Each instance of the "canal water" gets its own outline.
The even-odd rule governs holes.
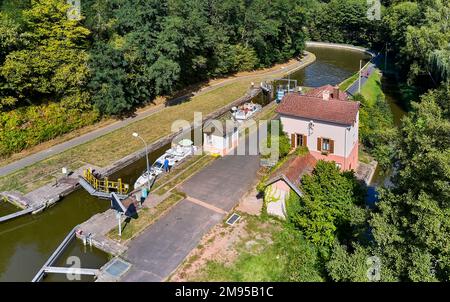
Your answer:
[[[0,281],[30,281],[71,229],[97,213],[105,211],[110,205],[109,201],[95,198],[80,189],[62,199],[53,207],[39,214],[26,216],[4,223],[0,225]],[[369,57],[357,51],[327,48],[311,48],[307,49],[316,55],[317,59],[315,63],[302,70],[293,73],[290,77],[298,80],[298,84],[302,86],[315,87],[327,84],[338,84],[350,76],[358,70],[360,60],[368,61]],[[81,266],[85,268],[98,268],[106,263],[109,259],[107,254],[94,248],[84,247],[80,241],[75,240],[69,247],[58,261],[57,266],[67,266],[68,256],[78,256],[81,261]],[[111,180],[120,176],[123,181],[132,185],[146,167],[146,160],[142,159],[111,176]],[[14,207],[8,204],[0,203],[0,215],[4,215],[15,211]],[[155,161],[170,145],[166,145],[149,155],[151,162]],[[66,275],[56,275],[52,274],[46,277],[45,281],[67,281]],[[91,277],[83,277],[82,281],[92,281]],[[257,102],[265,103],[265,99],[258,99]]]

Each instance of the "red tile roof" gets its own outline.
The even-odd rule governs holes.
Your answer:
[[[347,125],[351,125],[356,121],[356,117],[359,109],[359,102],[344,100],[340,97],[342,99],[336,99],[331,96],[329,100],[324,100],[322,96],[318,97],[317,95],[326,90],[325,86],[316,89],[309,93],[312,95],[305,94],[303,95],[296,93],[290,93],[285,96],[280,104],[277,108],[276,112],[283,115],[289,115],[314,120],[318,120]]]
[[[330,99],[342,100],[344,101],[348,100],[348,95],[346,92],[340,91],[338,86],[327,85],[312,89],[306,92],[305,95],[314,97],[323,98],[323,93],[326,92],[330,93]]]
[[[287,166],[283,174],[294,184],[299,185],[300,183],[301,176],[308,173],[311,173],[315,166],[317,161],[309,152],[307,155],[301,156],[296,156],[294,160]]]
[[[308,174],[312,172],[317,162],[315,158],[309,153],[302,156],[293,155],[278,169],[275,172],[270,178],[267,184],[268,185],[284,177],[288,179],[294,186],[299,186],[302,175]]]

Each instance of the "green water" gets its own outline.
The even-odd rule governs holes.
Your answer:
[[[81,188],[59,201],[52,207],[37,215],[28,215],[0,224],[0,281],[30,281],[72,228],[96,214],[107,210],[110,206],[110,202],[93,197]],[[109,260],[107,254],[95,248],[85,248],[79,240],[74,240],[55,265],[66,266],[67,256],[79,256],[81,261],[81,268],[99,268]],[[132,185],[146,167],[145,157],[138,161],[112,176],[111,179],[120,176],[126,182]],[[0,215],[7,215],[17,210],[14,206],[2,202],[0,208]],[[67,281],[66,275],[49,274],[44,281]],[[161,155],[168,146],[164,146],[149,156],[151,162]],[[83,277],[81,281],[91,281],[93,277]]]
[[[339,49],[318,47],[308,47],[307,50],[315,54],[316,58],[315,63],[292,74],[290,78],[298,81],[298,85],[309,87],[317,87],[329,84],[336,85],[340,83],[351,76],[359,70],[360,59],[363,65],[367,63],[370,58],[370,56],[359,51],[355,51],[343,49]]]
[[[80,189],[61,200],[53,207],[37,215],[29,215],[4,223],[0,225],[0,281],[30,281],[67,234],[72,228],[88,219],[92,216],[109,208],[109,200],[100,200],[91,196],[81,189]],[[308,86],[318,86],[328,84],[338,84],[358,70],[360,58],[366,60],[367,56],[356,51],[316,48],[307,49],[317,55],[317,61],[303,70],[294,73],[291,77],[299,80],[299,85]],[[85,268],[98,268],[108,261],[108,255],[94,248],[85,247],[76,239],[54,265],[67,266],[66,260],[70,256],[78,256],[81,261],[81,266]],[[146,165],[145,157],[115,174],[109,178],[113,179],[119,177],[132,186],[134,182],[145,169]],[[5,215],[17,210],[11,205],[1,203],[0,208],[0,215]],[[45,278],[45,281],[67,281],[66,275],[51,274]],[[154,162],[169,146],[167,145],[150,154],[150,163]],[[92,277],[83,277],[83,281],[92,281]],[[256,100],[261,103],[266,100]]]

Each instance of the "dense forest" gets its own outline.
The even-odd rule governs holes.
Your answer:
[[[153,100],[156,95],[166,95],[189,84],[213,77],[264,67],[301,55],[304,49],[305,36],[303,30],[306,20],[303,0],[250,1],[232,1],[176,0],[164,1],[148,0],[111,1],[91,0],[81,1],[82,19],[67,19],[68,4],[61,0],[2,0],[0,17],[0,156],[8,155],[84,125],[92,123],[103,115],[121,115]]]
[[[70,6],[64,0],[1,0],[0,9],[0,157],[8,155],[96,121],[103,116],[126,114],[150,102],[158,95],[168,95],[190,84],[214,77],[270,66],[301,55],[304,49],[305,40],[327,41],[365,46],[380,51],[387,47],[394,58],[399,76],[413,87],[433,88],[448,77],[449,63],[448,34],[448,0],[410,1],[383,1],[381,20],[367,18],[369,4],[364,0],[276,0],[272,1],[258,0],[188,0],[145,1],[141,0],[119,1],[81,0],[81,19],[67,19],[67,12]]]

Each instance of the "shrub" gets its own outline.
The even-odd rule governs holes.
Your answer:
[[[97,111],[93,109],[82,111],[78,109],[65,107],[59,103],[51,103],[28,106],[5,112],[0,112],[0,157],[5,157],[11,154],[36,145],[40,143],[54,138],[58,136],[79,128],[93,123],[98,119],[99,115]]]

